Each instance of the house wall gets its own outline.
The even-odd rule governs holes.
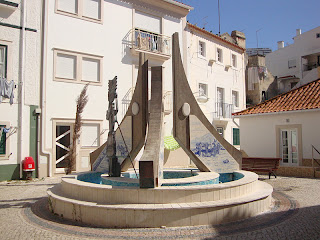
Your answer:
[[[303,72],[303,65],[307,61],[301,57],[304,56],[314,54],[320,55],[320,43],[319,38],[316,38],[316,33],[320,33],[320,27],[318,27],[299,35],[294,37],[294,43],[279,49],[273,52],[266,55],[266,65],[273,75],[279,77],[294,75],[302,80],[302,84],[308,83],[302,79],[306,76],[308,72]],[[288,67],[288,60],[296,60],[296,67],[292,68]]]
[[[280,157],[279,147],[280,143],[280,128],[298,128],[298,133],[300,154],[299,163],[300,167],[303,163],[303,159],[312,159],[311,144],[320,149],[319,137],[320,131],[317,126],[320,115],[320,110],[304,110],[304,111],[288,113],[265,114],[257,115],[248,115],[240,117],[241,135],[240,134],[241,148],[249,157]]]
[[[161,18],[161,33],[170,37],[174,32],[178,32],[180,37],[180,46],[184,46],[182,34],[186,18],[173,8],[167,10],[161,8],[152,2],[146,4],[139,1],[126,1],[106,0],[102,2],[102,22],[89,21],[56,12],[56,1],[49,1],[47,8],[47,27],[46,32],[47,40],[45,44],[46,54],[45,78],[43,80],[45,84],[44,96],[46,105],[44,111],[45,116],[42,131],[45,131],[44,135],[43,148],[51,154],[52,166],[52,171],[55,172],[55,161],[54,157],[55,147],[55,126],[60,123],[73,123],[76,112],[76,99],[86,82],[79,83],[55,80],[55,50],[66,50],[71,52],[94,55],[102,59],[101,84],[90,84],[88,88],[88,95],[89,101],[83,113],[84,122],[94,122],[100,125],[100,145],[107,141],[108,125],[106,119],[106,113],[108,105],[108,81],[118,76],[118,89],[117,87],[119,109],[117,121],[121,122],[124,114],[122,110],[122,100],[127,92],[135,85],[139,60],[137,54],[132,53],[130,46],[131,31],[135,26],[135,10],[141,11]],[[156,56],[147,54],[149,61],[149,66],[163,66],[164,86],[164,91],[172,91],[172,66],[170,57],[165,60]],[[172,130],[172,114],[165,118],[166,124],[166,135],[170,135]],[[48,158],[44,154],[41,158],[42,166],[47,168]]]
[[[234,107],[234,112],[235,112],[245,109],[245,57],[243,52],[230,44],[223,42],[191,28],[187,29],[188,60],[187,63],[188,67],[187,76],[191,89],[195,94],[196,100],[199,95],[199,83],[208,84],[208,100],[204,103],[198,102],[202,110],[210,122],[216,127],[224,127],[224,138],[232,144],[232,128],[238,128],[238,120],[233,121],[233,118],[227,118],[219,119],[215,118],[217,98],[217,88],[224,88],[224,102],[232,105],[232,91],[238,91],[239,107]],[[204,42],[205,44],[205,56],[201,56],[199,52],[199,41]],[[237,66],[235,67],[226,68],[227,65],[232,65],[232,54],[236,55],[237,59]],[[223,57],[223,63],[218,62],[217,49],[218,48],[222,49]],[[214,63],[208,61],[212,59]]]
[[[39,106],[40,70],[40,66],[41,38],[40,34],[41,22],[41,7],[42,5],[40,0],[28,0],[25,5],[26,13],[26,18],[25,27],[32,29],[32,31],[25,31],[25,40],[24,75],[21,75],[21,64],[20,60],[22,59],[21,44],[22,30],[6,26],[0,26],[0,44],[8,46],[7,79],[9,81],[13,80],[16,86],[14,90],[14,102],[11,106],[8,99],[4,99],[0,105],[0,110],[1,114],[0,121],[0,125],[4,124],[8,127],[11,127],[10,132],[7,136],[12,135],[6,140],[7,148],[6,154],[0,156],[0,180],[20,179],[20,162],[26,157],[31,155],[35,159],[34,146],[31,142],[35,139],[30,139],[30,109],[35,106]],[[18,8],[7,9],[0,5],[0,12],[1,22],[12,25],[21,26],[22,22],[22,17],[23,1],[11,1],[19,4]],[[21,87],[24,94],[22,106],[22,115],[17,112],[20,104],[18,87]],[[18,127],[18,119],[22,117],[22,128]],[[18,140],[19,134],[22,134],[22,139]],[[21,147],[17,144],[21,141]],[[22,80],[23,84],[19,84]],[[32,145],[30,150],[30,144]]]

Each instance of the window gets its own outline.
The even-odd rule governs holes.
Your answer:
[[[203,83],[199,83],[199,96],[206,96],[207,98],[208,94],[208,85]]]
[[[233,128],[233,145],[240,145],[240,132],[239,128]]]
[[[201,41],[199,41],[199,54],[204,57],[206,56],[205,47],[205,43]]]
[[[100,146],[99,128],[101,126],[98,124],[83,124],[82,128],[81,139],[81,146],[84,147],[96,147]]]
[[[316,33],[316,38],[320,38],[320,33]]]
[[[221,135],[220,136],[224,137],[224,131],[223,127],[218,127],[216,128],[217,132]]]
[[[239,95],[237,91],[232,91],[232,102],[235,107],[239,107]]]
[[[0,125],[0,155],[5,155],[6,153],[6,131],[5,133],[4,128],[7,126],[5,125]]]
[[[0,45],[0,77],[5,78],[7,78],[7,46],[5,45]]]
[[[237,66],[237,56],[233,54],[232,55],[232,66],[236,68]]]
[[[76,17],[81,18],[88,20],[101,21],[102,19],[102,0],[56,0],[56,12]]]
[[[267,100],[268,100],[267,93],[266,91],[262,91],[262,98],[261,96],[262,102],[263,102]]]
[[[296,66],[296,61],[294,58],[293,60],[289,60],[288,63],[288,68],[290,69],[291,68],[295,68]]]
[[[217,61],[221,63],[223,62],[223,60],[222,49],[218,48],[217,49]]]
[[[98,84],[101,84],[101,80],[102,78],[101,73],[102,61],[102,57],[85,54],[66,51],[60,50],[55,50],[55,81],[63,81],[86,82],[90,82]]]

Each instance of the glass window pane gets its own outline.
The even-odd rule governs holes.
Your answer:
[[[6,134],[3,130],[3,128],[7,127],[4,125],[0,125],[0,153],[1,155],[6,154]]]
[[[6,75],[6,63],[7,59],[6,58],[7,54],[6,53],[7,47],[5,46],[0,46],[0,77],[4,78],[8,77]]]
[[[82,80],[86,81],[99,82],[100,82],[100,60],[97,59],[93,59],[84,57],[82,63]]]
[[[76,63],[77,57],[71,55],[59,53],[57,54],[56,65],[56,77],[60,78],[71,79],[75,79],[76,77]]]
[[[72,13],[77,13],[78,5],[78,0],[58,0],[58,2],[57,9],[65,12]]]
[[[99,0],[83,0],[83,16],[95,19],[101,19],[101,1]]]

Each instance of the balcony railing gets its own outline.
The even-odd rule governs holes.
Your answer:
[[[320,63],[313,62],[313,63],[304,64],[303,66],[303,70],[305,71],[309,71],[320,66]]]
[[[215,105],[214,119],[228,118],[232,118],[232,114],[234,111],[234,105],[232,104],[217,102]]]
[[[144,30],[138,29],[137,28],[133,30],[132,39],[133,37],[132,43],[133,41],[133,48],[137,50],[145,51],[160,54],[167,55],[171,56],[171,38],[167,36],[165,36],[161,34],[152,33]]]

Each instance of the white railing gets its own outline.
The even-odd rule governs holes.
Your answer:
[[[167,55],[171,55],[171,38],[167,36],[160,34],[158,34],[139,29],[138,30],[137,28],[132,30],[132,38],[133,48],[144,51],[150,52]]]
[[[218,102],[217,102],[215,106],[216,107],[215,111],[214,116],[215,119],[224,118],[232,118],[232,114],[234,111],[234,106],[235,105],[226,103]]]
[[[125,115],[127,111],[131,101],[134,91],[135,88],[133,87],[129,89],[125,95],[122,100],[122,112],[123,116]]]

